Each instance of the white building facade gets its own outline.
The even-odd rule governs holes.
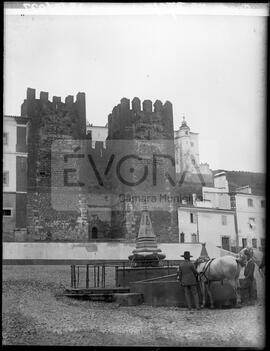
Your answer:
[[[217,233],[221,233],[222,237],[222,247],[230,247],[230,250],[237,251],[243,247],[249,246],[258,251],[263,251],[265,244],[265,198],[266,197],[252,194],[252,190],[248,185],[236,188],[235,192],[229,192],[229,185],[226,176],[226,172],[220,172],[214,176],[214,187],[202,187],[203,202],[194,201],[193,204],[196,206],[213,208],[210,212],[213,214],[208,216],[209,233],[214,228]],[[223,229],[226,228],[222,225],[219,229],[218,227],[219,224],[218,220],[214,220],[211,216],[215,217],[219,212],[222,216],[222,211],[226,212],[229,219],[229,228],[228,240],[225,238],[226,234]],[[217,244],[220,239],[220,236],[214,240]],[[224,216],[222,220],[227,221]]]
[[[27,184],[27,158],[28,154],[27,149],[27,142],[29,121],[27,117],[9,116],[4,116],[3,131],[3,213],[3,236],[4,240],[9,241],[15,240],[15,229],[26,229],[26,206]]]
[[[235,193],[231,194],[231,198],[232,208],[235,210],[237,223],[239,242],[240,247],[250,246],[254,249],[262,252],[265,247],[265,197],[263,196],[253,195],[249,187],[248,191],[240,189]]]
[[[93,142],[92,145],[94,147],[96,141],[102,141],[104,144],[104,148],[105,146],[105,142],[107,138],[108,134],[108,126],[94,126],[88,122],[86,126],[86,132],[89,138],[91,138]]]
[[[224,172],[220,172],[214,176],[214,187],[202,187],[202,191],[203,201],[207,201],[210,202],[213,208],[227,209],[231,209],[231,201],[229,193],[229,189],[228,182],[226,178],[226,173]]]
[[[210,243],[216,247],[220,247],[226,250],[232,250],[236,245],[236,232],[234,211],[229,209],[217,209],[209,207],[187,206],[180,206],[178,209],[179,241],[181,243],[190,243],[201,242]]]

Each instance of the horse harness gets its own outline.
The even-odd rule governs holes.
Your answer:
[[[208,269],[208,271],[210,270],[210,266],[212,262],[215,258],[213,258],[208,261],[206,263],[202,271],[200,272],[199,272],[198,276],[199,274],[199,279],[202,280],[203,275],[204,277],[205,278],[207,283],[208,283],[211,281],[207,278],[206,273]]]

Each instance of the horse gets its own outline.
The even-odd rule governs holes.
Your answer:
[[[212,281],[222,281],[227,278],[229,284],[232,286],[235,293],[237,302],[235,307],[241,307],[241,297],[238,291],[240,286],[239,281],[239,275],[242,268],[245,264],[247,260],[247,254],[249,254],[252,258],[253,252],[252,248],[245,248],[240,251],[236,257],[227,255],[217,258],[210,259],[209,257],[200,257],[194,262],[196,270],[197,270],[201,289],[202,293],[202,308],[206,307],[205,306],[205,288],[206,288],[210,301],[210,309],[214,308],[214,303],[212,294],[210,290],[210,285]]]

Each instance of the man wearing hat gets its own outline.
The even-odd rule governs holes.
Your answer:
[[[200,309],[199,304],[199,299],[197,289],[197,272],[194,265],[190,260],[191,256],[189,251],[185,251],[183,256],[182,254],[181,257],[184,257],[185,261],[180,263],[179,268],[178,274],[178,278],[184,288],[185,296],[186,301],[188,306],[188,309],[191,310],[191,300],[190,295],[192,295],[193,296],[196,308],[198,310]]]
[[[253,286],[254,276],[255,264],[253,260],[252,259],[252,254],[248,252],[247,254],[246,252],[247,259],[246,268],[245,266],[244,274],[245,278],[243,283],[245,288],[247,289],[248,296],[248,300],[247,303],[251,305],[255,304],[254,303],[254,295]]]

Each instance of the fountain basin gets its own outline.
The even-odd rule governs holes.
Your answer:
[[[144,303],[153,306],[168,306],[187,307],[184,293],[184,289],[174,275],[159,277],[157,278],[145,280],[130,282],[130,292],[142,293],[144,297]],[[210,288],[213,296],[214,302],[217,307],[228,306],[232,306],[236,303],[236,299],[234,291],[231,285],[224,280],[223,283],[219,282],[212,282]],[[246,289],[240,289],[242,301],[246,301]],[[200,302],[202,299],[199,286],[197,286]],[[209,304],[209,299],[207,295],[206,299],[206,303]],[[254,279],[254,287],[256,292],[256,282]],[[240,278],[240,286],[242,285],[242,281]]]

